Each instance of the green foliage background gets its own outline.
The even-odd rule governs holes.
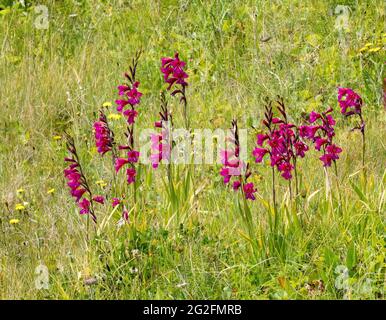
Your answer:
[[[258,299],[262,298],[283,299],[383,299],[385,282],[384,245],[386,136],[385,131],[385,113],[382,104],[382,84],[385,77],[385,4],[383,0],[353,1],[308,1],[298,0],[254,1],[120,1],[25,1],[25,6],[11,1],[0,1],[0,95],[1,99],[0,130],[0,298],[95,299],[187,299]],[[159,92],[163,85],[159,70],[160,58],[178,51],[188,63],[189,82],[188,95],[192,128],[229,128],[232,117],[238,117],[241,128],[260,127],[265,98],[284,97],[294,121],[299,120],[302,112],[321,111],[330,105],[337,109],[336,86],[349,86],[359,92],[365,101],[364,114],[367,121],[367,182],[361,172],[360,135],[349,131],[353,125],[335,113],[338,119],[336,140],[345,150],[339,163],[339,180],[343,199],[339,205],[336,194],[331,198],[326,193],[324,172],[315,153],[310,161],[302,161],[301,209],[293,215],[285,214],[287,185],[282,183],[279,194],[283,210],[280,233],[273,235],[267,230],[267,203],[270,199],[269,169],[256,165],[255,177],[261,198],[250,206],[259,243],[270,243],[263,249],[266,259],[256,259],[244,230],[233,193],[223,186],[216,166],[201,166],[195,170],[191,186],[181,191],[180,223],[175,223],[174,212],[161,181],[166,172],[143,168],[141,175],[139,217],[137,228],[115,228],[120,212],[115,212],[108,226],[89,243],[86,239],[85,219],[79,215],[62,178],[64,142],[54,139],[66,130],[75,134],[90,180],[109,179],[109,161],[98,156],[93,144],[92,124],[102,103],[116,99],[116,88],[134,53],[139,47],[144,50],[137,74],[144,94],[140,109],[139,126],[148,129],[157,118]],[[50,289],[37,290],[35,269],[40,263],[49,268]],[[337,265],[345,265],[349,271],[349,289],[343,290],[335,286]],[[41,13],[34,11],[39,4],[48,7],[49,29],[37,29],[35,24]],[[341,13],[337,5],[348,5],[348,27],[340,30],[334,26]],[[172,105],[177,123],[182,126],[181,110],[175,100]],[[112,210],[107,205],[98,212],[99,217],[108,217]],[[98,279],[95,285],[85,285],[85,279]],[[118,121],[113,124],[118,131],[123,125]],[[20,219],[18,224],[9,224],[10,219]],[[371,290],[362,289],[370,281]],[[18,203],[25,209],[16,210]]]

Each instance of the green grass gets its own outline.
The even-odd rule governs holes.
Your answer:
[[[385,77],[385,9],[383,1],[219,1],[69,1],[40,1],[49,11],[49,30],[39,30],[33,26],[37,16],[33,7],[9,6],[9,1],[0,1],[6,10],[0,11],[0,101],[0,299],[343,299],[383,299],[385,286],[385,250],[386,119],[382,101],[382,82]],[[165,167],[155,171],[148,167],[142,166],[137,205],[138,217],[135,226],[115,228],[121,212],[116,211],[102,230],[92,231],[90,241],[86,237],[86,217],[80,216],[62,178],[63,158],[66,154],[64,142],[53,138],[67,131],[74,135],[87,173],[97,191],[96,180],[111,181],[111,160],[100,158],[94,147],[92,124],[102,103],[116,99],[116,85],[120,83],[131,58],[139,47],[144,50],[137,74],[144,93],[140,109],[139,128],[150,128],[157,117],[162,79],[159,71],[160,57],[179,51],[183,59],[188,60],[189,86],[187,90],[192,128],[229,128],[232,117],[238,117],[240,128],[261,127],[265,97],[283,96],[294,119],[314,109],[320,111],[331,105],[337,109],[336,86],[352,86],[365,100],[364,115],[367,122],[367,180],[363,175],[361,161],[361,136],[335,111],[338,120],[336,142],[345,149],[338,163],[341,202],[337,195],[336,177],[330,169],[332,194],[327,194],[324,172],[315,152],[300,162],[301,188],[297,212],[289,210],[287,185],[281,178],[278,190],[279,213],[277,230],[269,230],[270,169],[261,165],[253,165],[259,196],[255,203],[249,203],[254,227],[252,240],[240,216],[237,196],[225,188],[218,173],[219,166],[196,166],[188,189],[180,182],[176,184],[178,204],[171,203],[162,181],[166,176]],[[340,4],[349,5],[348,30],[337,32],[335,7]],[[35,268],[41,264],[47,266],[49,273],[49,289],[37,290]],[[340,275],[335,271],[338,265],[347,266],[349,290],[338,289],[335,283]],[[171,106],[178,126],[183,126],[182,110],[174,99]],[[109,205],[97,209],[100,222],[112,213]],[[358,53],[370,41],[373,49],[382,40],[381,51]],[[119,187],[129,200],[133,193],[126,187],[123,175]],[[96,277],[97,284],[85,285],[84,280]],[[114,129],[123,128],[122,121],[114,121]],[[180,176],[191,170],[180,166]],[[371,282],[371,290],[365,290],[366,280]],[[23,204],[24,210],[15,210],[16,204]],[[9,224],[10,219],[20,219],[18,224]],[[250,129],[251,148],[255,133]]]

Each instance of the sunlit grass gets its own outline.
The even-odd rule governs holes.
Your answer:
[[[299,299],[384,298],[385,269],[384,238],[386,163],[386,118],[382,103],[382,84],[385,77],[384,1],[343,1],[350,7],[347,31],[338,32],[335,28],[337,1],[275,1],[268,3],[264,1],[143,1],[86,1],[80,5],[67,1],[39,1],[49,9],[49,30],[40,30],[33,27],[36,16],[33,8],[10,7],[0,12],[0,94],[2,111],[0,115],[0,298],[181,299],[262,299]],[[136,228],[116,228],[121,213],[107,206],[99,207],[97,214],[104,223],[87,242],[86,223],[68,194],[62,174],[65,151],[64,130],[74,135],[90,179],[97,190],[104,191],[111,180],[111,159],[101,159],[94,146],[92,127],[101,106],[112,109],[107,114],[114,129],[121,130],[124,126],[111,103],[116,97],[116,88],[129,64],[129,60],[139,47],[144,50],[138,73],[143,94],[138,128],[151,128],[157,119],[162,78],[159,71],[160,57],[179,51],[188,62],[189,84],[188,96],[192,128],[227,129],[233,117],[238,118],[239,126],[250,130],[250,147],[254,143],[255,133],[251,126],[261,129],[265,97],[284,96],[294,121],[299,120],[303,112],[322,111],[331,104],[337,111],[336,86],[350,86],[360,93],[365,103],[363,110],[367,125],[366,180],[363,175],[360,132],[349,132],[355,123],[349,123],[337,114],[336,140],[344,150],[338,163],[341,201],[336,192],[336,179],[333,169],[330,174],[332,192],[327,192],[324,172],[316,152],[299,165],[299,211],[294,213],[288,210],[288,184],[280,180],[277,189],[280,217],[276,232],[269,230],[270,167],[258,166],[253,178],[258,190],[257,200],[249,204],[253,219],[256,255],[240,214],[237,195],[225,189],[219,175],[220,166],[196,166],[188,178],[182,166],[176,174],[175,192],[178,204],[172,202],[165,187],[166,169],[162,167],[156,171],[146,166],[141,166]],[[49,289],[37,290],[35,268],[42,263],[49,269]],[[338,289],[335,283],[339,264],[348,268],[349,274],[349,289]],[[183,111],[176,100],[170,103],[178,126],[183,127]],[[371,290],[364,290],[367,279],[371,280]],[[127,190],[123,176],[120,190]]]

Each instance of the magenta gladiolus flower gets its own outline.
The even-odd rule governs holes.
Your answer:
[[[303,142],[299,140],[294,143],[294,146],[296,151],[296,155],[302,158],[305,156],[305,152],[309,150],[309,147]]]
[[[78,202],[79,207],[81,208],[80,213],[81,214],[88,214],[90,211],[90,202],[87,198],[83,198],[82,201]]]
[[[104,204],[104,202],[105,200],[103,196],[94,196],[92,199],[96,202],[101,203],[99,204]]]
[[[99,121],[95,122],[94,125],[94,134],[98,153],[102,154],[103,155],[107,152],[113,150],[113,155],[114,157],[116,152],[112,149],[114,148],[114,139],[113,134],[108,125],[107,119],[103,111],[101,109],[100,114]]]
[[[173,58],[162,58],[161,61],[162,66],[161,67],[161,72],[163,73],[165,82],[169,84],[168,91],[176,84],[180,84],[183,88],[188,85],[185,79],[189,78],[184,69],[187,64],[179,59],[178,53],[177,52]]]
[[[309,148],[302,140],[302,138],[313,137],[318,129],[318,126],[302,126],[298,127],[288,121],[288,117],[283,100],[280,97],[277,102],[281,118],[277,117],[273,117],[273,113],[271,103],[266,108],[265,117],[263,123],[267,129],[267,134],[258,134],[256,144],[262,148],[258,147],[254,149],[253,154],[257,163],[262,162],[265,155],[269,155],[270,159],[270,163],[272,167],[276,167],[278,171],[282,173],[282,177],[288,180],[292,178],[292,170],[296,170],[296,157],[304,158]],[[320,118],[319,114],[313,113],[312,116],[314,120]]]
[[[138,81],[134,81],[135,73],[133,69],[131,75],[125,74],[126,76],[132,84],[130,85],[118,85],[118,94],[121,96],[126,96],[127,100],[123,99],[119,99],[114,102],[117,104],[117,111],[122,113],[126,117],[127,121],[130,125],[134,124],[136,118],[139,113],[133,108],[140,103],[140,99],[143,94],[137,90],[140,84]],[[125,108],[128,104],[131,107],[125,111]]]
[[[332,159],[335,160],[339,159],[339,155],[342,151],[342,149],[336,145],[335,144],[331,144],[326,147],[326,152],[331,155]]]
[[[224,184],[230,183],[229,182],[231,177],[229,173],[229,168],[225,167],[222,167],[220,171],[220,175],[223,176],[223,180]]]
[[[140,98],[142,95],[143,94],[136,89],[139,87],[139,82],[135,82],[132,87],[127,93],[128,99],[129,104],[133,106],[140,103]]]
[[[121,158],[117,158],[115,161],[115,171],[118,172],[124,165],[129,163],[129,160],[127,159]]]
[[[67,181],[67,184],[70,189],[70,194],[74,197],[76,202],[80,208],[80,214],[90,214],[94,222],[96,222],[96,217],[91,206],[93,199],[90,187],[81,167],[79,159],[73,138],[66,134],[67,144],[67,149],[72,156],[73,157],[65,157],[65,162],[69,163],[69,165],[64,171],[64,175]],[[84,195],[87,193],[89,198]]]
[[[130,125],[135,123],[135,118],[137,117],[138,113],[136,110],[132,109],[129,109],[125,111],[124,110],[123,114],[127,119],[128,124],[130,124]]]
[[[127,180],[128,184],[134,183],[135,181],[136,172],[135,168],[129,168],[126,170]]]
[[[265,134],[258,134],[257,137],[257,144],[258,146],[262,146],[265,141],[269,138],[269,135]]]
[[[234,181],[232,186],[235,191],[236,191],[241,187],[242,183],[240,180],[236,180]]]
[[[129,104],[130,103],[126,100],[115,100],[115,102],[117,105],[117,110],[118,112],[122,112],[125,106]]]
[[[331,154],[325,153],[327,154],[322,155],[319,159],[323,162],[323,166],[326,167],[332,166],[331,165],[331,163],[333,159]]]
[[[243,187],[243,191],[246,199],[254,200],[256,199],[254,193],[258,192],[257,191],[255,188],[253,183],[245,183]]]
[[[267,149],[259,148],[255,148],[253,151],[253,156],[255,157],[256,163],[258,163],[262,162],[263,158],[268,152],[268,150]]]
[[[283,174],[281,174],[284,179],[288,180],[292,178],[291,171],[294,167],[290,162],[288,162],[282,161],[284,162],[280,162],[279,166],[278,164],[278,170]]]
[[[310,123],[314,123],[316,120],[321,118],[321,115],[320,114],[313,111],[312,111],[309,116],[309,121]]]
[[[112,198],[112,206],[113,208],[119,205],[121,201],[117,198]]]
[[[124,210],[123,210],[122,214],[122,218],[125,222],[129,223],[129,213],[126,209]]]
[[[128,150],[128,159],[127,159],[129,163],[137,163],[138,161],[138,160],[140,153],[138,151],[134,150],[130,150],[129,152]]]
[[[311,140],[314,144],[316,150],[323,151],[324,154],[319,158],[323,163],[324,167],[331,166],[332,161],[339,159],[338,154],[342,152],[341,148],[333,144],[332,140],[335,135],[334,125],[335,127],[336,122],[330,113],[334,110],[332,108],[328,108],[324,113],[318,114],[315,112],[311,112],[309,116],[309,121],[310,123],[318,121],[321,124],[319,125],[302,126],[299,134],[304,137]],[[317,114],[319,116],[314,116]]]
[[[320,151],[322,146],[328,143],[328,140],[323,138],[318,137],[314,139],[315,149],[319,151]]]
[[[338,88],[338,101],[341,109],[341,113],[346,116],[352,115],[353,114],[357,114],[361,113],[361,110],[363,102],[361,97],[354,91],[350,88],[340,88],[342,87]]]

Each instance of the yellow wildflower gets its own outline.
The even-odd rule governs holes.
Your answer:
[[[26,191],[22,188],[18,188],[20,189],[17,189],[17,193],[20,194],[25,192]]]
[[[63,138],[61,136],[57,135],[56,135],[52,137],[54,139],[52,140],[58,141],[56,140],[60,140]]]
[[[111,107],[112,105],[112,103],[110,102],[104,102],[102,106],[105,107]]]
[[[369,49],[369,52],[377,52],[382,49],[380,48],[382,47],[377,47]]]
[[[112,113],[108,115],[107,118],[111,120],[119,120],[121,117],[121,115],[119,114]]]
[[[12,219],[8,222],[11,224],[17,224],[21,221],[18,219]]]
[[[16,204],[15,206],[15,210],[20,211],[25,209],[25,206],[24,205],[19,203],[20,204]]]
[[[96,184],[103,188],[104,187],[108,186],[107,185],[107,183],[102,180],[98,180],[97,182],[96,180]]]
[[[47,192],[47,194],[51,194],[55,192],[55,190],[53,187],[51,190],[50,188]]]

